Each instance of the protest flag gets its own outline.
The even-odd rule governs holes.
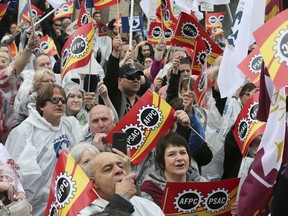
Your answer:
[[[104,24],[100,22],[98,24],[98,35],[99,37],[108,36],[112,38],[114,38],[116,36],[113,32],[113,30],[109,28],[109,27]]]
[[[128,136],[127,135],[127,140],[128,148],[130,148],[131,160],[134,165],[138,165],[145,157],[156,145],[160,136],[167,132],[175,122],[173,115],[175,111],[170,105],[157,94],[149,89],[145,93],[129,111],[107,136],[106,139],[108,142],[112,143],[112,136],[114,132],[126,132]]]
[[[166,216],[187,215],[191,215],[206,216],[210,215],[225,216],[231,215],[231,208],[232,204],[236,202],[236,197],[240,178],[234,178],[232,179],[224,180],[220,181],[204,182],[167,182],[166,187],[164,191],[162,209]]]
[[[170,27],[171,25],[172,24],[177,22],[177,20],[174,15],[171,7],[170,0],[163,0],[158,0],[158,2],[160,1],[160,5],[159,2],[158,5],[157,9],[156,14],[161,21],[162,24],[163,22],[163,27],[164,31]]]
[[[273,17],[281,11],[283,10],[283,5],[282,0],[266,0],[265,18],[265,21],[267,21]]]
[[[95,10],[100,10],[108,7],[118,3],[119,5],[120,1],[121,0],[94,0],[94,6]]]
[[[93,49],[94,37],[94,28],[91,22],[88,24],[79,28],[72,33],[64,45],[62,50],[61,61],[61,79],[63,80],[64,76],[70,71],[70,73],[72,69],[82,68],[81,67],[85,66],[90,62]]]
[[[148,37],[148,43],[153,44],[157,44],[163,35],[163,31],[161,22],[158,22],[154,21],[152,22],[151,22],[149,26]]]
[[[195,82],[193,88],[194,86],[194,90],[196,98],[197,104],[198,104],[203,107],[204,107],[204,100],[207,89],[207,61],[205,58],[204,61],[203,65],[201,69],[202,69]]]
[[[263,61],[262,55],[261,55],[258,47],[256,47],[238,66],[239,68],[246,76],[255,86],[259,87],[260,83],[260,77]]]
[[[288,9],[278,14],[268,21],[256,31],[254,33],[255,38],[261,54],[262,54],[263,59],[266,66],[269,74],[275,86],[276,90],[278,90],[284,86],[288,83],[288,79],[286,75],[286,72],[288,68],[288,57],[286,53],[286,47],[287,45],[286,40],[286,36],[288,29],[287,27],[288,23],[287,17],[288,15]]]
[[[9,3],[5,3],[7,4],[0,4],[0,22],[1,20],[5,14],[8,7]]]
[[[282,88],[278,91],[274,92],[271,101],[274,101],[270,105],[270,112],[262,139],[250,171],[245,179],[241,189],[238,204],[238,215],[269,215],[269,204],[271,200],[278,173],[282,163],[285,139],[286,119],[286,100],[285,89]]]
[[[98,197],[93,187],[94,187],[92,183],[88,178],[82,169],[67,151],[63,150],[59,157],[56,165],[54,171],[51,182],[49,199],[46,207],[45,216],[50,216],[54,215],[61,216],[75,216],[83,209],[93,202]]]
[[[31,5],[31,10],[33,19],[35,19],[35,18],[43,15],[43,12],[38,8],[32,4]],[[30,19],[29,10],[27,6],[26,9],[21,16],[21,19],[29,23],[32,21]]]
[[[86,3],[85,5],[86,0],[84,0],[82,3],[79,14],[78,19],[76,26],[76,28],[79,28],[91,22],[92,22],[92,18],[89,12],[86,7]]]
[[[211,65],[217,57],[223,53],[223,51],[210,37],[206,31],[198,21],[192,16],[183,12],[181,12],[179,16],[177,25],[176,25],[174,37],[172,41],[172,43],[176,45],[183,46],[193,49],[195,49],[195,44],[197,37],[205,43],[206,47],[207,61],[208,65]]]
[[[247,152],[248,148],[253,140],[259,135],[263,134],[265,129],[265,122],[261,122],[257,120],[258,104],[259,96],[259,92],[256,94],[247,101],[244,106],[241,110],[236,120],[235,125],[233,132],[233,135],[236,141],[241,152],[243,157],[245,157]]]
[[[57,49],[55,44],[52,38],[51,38],[47,35],[43,37],[40,40],[40,42],[38,48],[39,49],[37,53],[37,51],[36,50],[36,55],[39,51],[41,53],[44,53],[48,55],[49,56],[59,55],[58,54]],[[34,53],[34,50],[33,51]]]
[[[240,0],[234,17],[234,21],[231,28],[231,31],[228,37],[219,71],[217,80],[220,92],[222,98],[232,96],[240,86],[244,83],[245,79],[244,75],[237,66],[243,61],[247,55],[249,47],[255,40],[252,33],[264,23],[264,19],[266,0],[259,0],[261,1],[253,0],[248,1],[246,0]]]
[[[68,2],[62,5],[58,8],[55,10],[53,20],[59,19],[67,17],[67,18],[71,18],[73,13],[74,6],[73,2]]]

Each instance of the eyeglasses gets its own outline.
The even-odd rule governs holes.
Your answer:
[[[48,100],[46,100],[52,103],[53,104],[58,104],[59,102],[60,100],[62,104],[66,104],[66,102],[67,102],[65,98],[53,97],[52,97]]]
[[[123,75],[123,78],[125,78],[129,80],[133,80],[137,79],[139,81],[141,79],[141,75],[139,74],[134,74],[132,75]]]
[[[52,84],[56,82],[55,80],[41,80],[42,83],[52,83]]]

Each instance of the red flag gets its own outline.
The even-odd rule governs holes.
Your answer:
[[[93,202],[98,197],[94,191],[92,182],[88,178],[82,169],[75,161],[69,153],[65,150],[63,150],[58,159],[53,175],[51,182],[49,199],[46,207],[45,216],[51,215],[68,216],[75,216],[80,211]]]
[[[82,2],[79,14],[78,19],[76,26],[76,28],[79,28],[91,22],[92,22],[92,17],[91,17],[89,12],[86,7],[86,0]]]
[[[271,200],[276,180],[277,180],[278,173],[282,163],[283,153],[287,155],[287,151],[284,153],[284,149],[286,122],[286,97],[284,88],[281,88],[279,92],[274,92],[272,99],[273,103],[270,104],[270,113],[262,139],[251,169],[244,182],[241,189],[238,204],[238,215],[269,215],[269,204]]]
[[[288,67],[287,45],[286,40],[286,34],[288,22],[288,10],[285,10],[274,17],[268,21],[257,30],[254,33],[255,38],[260,51],[271,78],[277,90],[278,90],[284,86],[288,83],[288,78],[286,74]]]
[[[113,30],[109,28],[109,27],[104,24],[100,22],[98,24],[98,35],[99,37],[106,36],[111,36],[109,37],[114,38],[116,36],[113,32]]]
[[[162,36],[163,36],[163,32],[162,25],[160,22],[157,22],[153,21],[155,22],[151,22],[149,27],[148,36],[148,43],[153,44],[157,44]]]
[[[198,21],[194,18],[188,14],[182,12],[179,16],[178,21],[175,32],[173,42],[173,44],[189,47],[189,48],[194,49],[195,43],[197,37],[200,37],[200,40],[203,40],[206,46],[207,61],[208,65],[211,65],[217,57],[223,53],[223,51],[210,37],[206,31]]]
[[[66,17],[71,18],[73,13],[74,5],[74,3],[72,2],[68,2],[62,5],[58,8],[55,10],[53,20],[54,20]]]
[[[207,57],[206,50],[207,50],[205,42],[198,37],[196,40],[194,52],[195,53],[194,56],[192,68],[192,74],[195,75],[199,75],[201,72],[203,66],[205,62]]]
[[[112,136],[114,132],[126,132],[128,135],[127,139],[128,147],[130,150],[131,156],[131,160],[133,164],[138,165],[145,157],[156,145],[160,136],[164,133],[168,131],[175,122],[173,115],[175,111],[170,105],[157,94],[149,89],[146,92],[113,129],[107,136],[106,139],[108,142],[112,143]]]
[[[9,4],[9,2],[6,4],[0,4],[0,22],[1,20],[5,14]]]
[[[172,45],[173,41],[174,34],[175,34],[176,25],[177,24],[173,23],[169,26],[171,27],[165,28],[164,26],[164,36],[166,41],[166,45]]]
[[[113,5],[118,3],[119,5],[120,1],[121,0],[116,1],[118,0],[94,0],[94,6],[95,10],[100,10]]]
[[[171,25],[172,24],[177,22],[177,20],[173,14],[172,8],[171,7],[170,0],[158,0],[158,5],[156,13],[157,16],[158,14],[158,17],[164,25],[163,28],[168,29]]]
[[[40,50],[35,51],[37,54],[38,52],[48,54],[46,55],[51,56],[58,55],[57,49],[55,44],[52,38],[51,38],[47,35],[43,37],[40,40],[40,42],[38,48]],[[33,51],[34,53],[34,50]]]
[[[62,50],[61,61],[61,78],[63,79],[64,77],[70,70],[78,68],[85,66],[89,63],[93,49],[94,37],[94,29],[92,23],[90,23],[86,25],[81,27],[73,32],[68,39],[64,45]]]
[[[245,158],[248,148],[255,137],[264,133],[265,127],[265,122],[260,122],[257,120],[258,104],[259,93],[257,93],[247,101],[247,102],[241,110],[237,118],[233,132],[233,134],[241,152],[243,156]]]
[[[205,21],[205,25],[207,30],[211,28],[222,28],[222,24],[224,19],[225,12],[217,12],[213,13],[206,13]]]
[[[255,86],[259,87],[260,83],[260,75],[262,67],[263,61],[262,55],[260,54],[259,49],[257,46],[238,66],[240,70],[244,73],[251,82],[255,84]]]
[[[223,181],[201,182],[186,182],[182,183],[178,182],[167,182],[163,198],[163,203],[162,207],[164,214],[168,216],[177,215],[194,215],[205,216],[209,215],[226,216],[231,215],[231,206],[236,200],[237,191],[239,183],[240,178],[233,178],[235,179],[221,180]]]
[[[43,15],[43,13],[40,9],[35,6],[31,4],[31,10],[33,19],[35,19],[35,18]],[[29,10],[27,6],[26,10],[25,10],[20,18],[26,21],[26,22],[30,23],[30,19]]]
[[[204,63],[202,69],[202,70],[195,82],[193,87],[194,89],[195,95],[197,99],[197,104],[202,105],[200,106],[204,107],[204,100],[203,100],[205,96],[207,89],[207,63],[206,59],[204,59]]]

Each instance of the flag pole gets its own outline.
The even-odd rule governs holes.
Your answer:
[[[232,15],[229,5],[230,4],[226,4],[226,8],[228,13],[229,18],[231,22],[231,25],[233,23],[233,19]]]
[[[131,0],[130,15],[129,28],[130,26],[129,33],[129,49],[132,50],[132,44],[133,28],[133,22],[134,6],[134,0]]]
[[[34,40],[35,38],[35,27],[33,18],[31,8],[31,1],[29,0],[27,0],[27,3],[29,12],[30,20],[32,29],[32,33]]]

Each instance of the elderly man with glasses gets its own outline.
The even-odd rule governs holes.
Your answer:
[[[37,92],[36,109],[32,109],[30,116],[26,119],[18,126],[11,131],[5,144],[8,151],[20,167],[22,172],[21,179],[24,188],[29,202],[33,206],[33,210],[32,214],[35,216],[43,216],[47,204],[51,179],[56,162],[59,155],[63,149],[68,149],[68,150],[78,143],[83,139],[83,134],[80,126],[75,118],[63,116],[66,101],[64,89],[56,84],[51,84]]]

